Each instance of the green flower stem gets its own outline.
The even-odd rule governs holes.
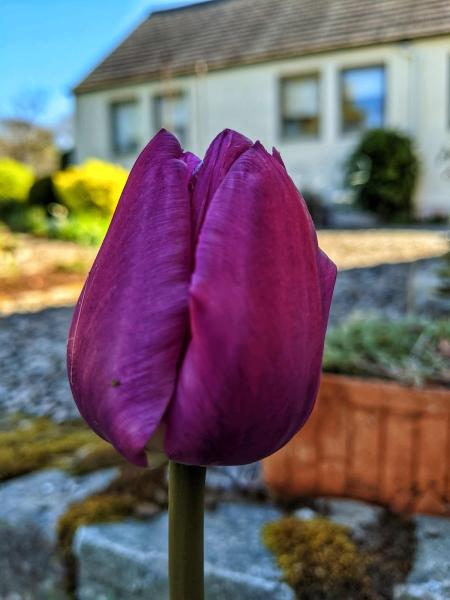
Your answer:
[[[170,600],[204,600],[204,552],[203,548],[204,530],[204,493],[206,469],[202,467],[185,465],[170,461],[169,468],[169,576]]]

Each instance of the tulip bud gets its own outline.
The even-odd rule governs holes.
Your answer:
[[[303,425],[312,410],[319,384],[324,339],[337,268],[318,247],[316,234],[305,203],[287,173],[279,153],[269,154],[259,142],[254,143],[236,132],[225,130],[212,142],[203,162],[190,153],[184,153],[175,137],[165,131],[159,132],[142,152],[132,170],[106,236],[78,301],[69,334],[68,371],[73,395],[81,413],[91,427],[135,465],[147,465],[146,450],[163,443],[166,455],[174,461],[194,465],[237,465],[259,460],[281,448]]]

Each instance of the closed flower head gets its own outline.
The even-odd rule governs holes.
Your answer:
[[[68,371],[71,388],[80,412],[92,428],[134,464],[146,466],[146,449],[159,442],[170,459],[192,465],[235,465],[256,461],[278,450],[302,427],[313,407],[319,384],[324,339],[337,268],[318,247],[314,227],[304,202],[288,174],[277,151],[270,155],[261,144],[227,129],[213,141],[203,161],[183,151],[174,135],[162,130],[149,142],[133,167],[106,236],[78,301],[70,330],[68,348]]]

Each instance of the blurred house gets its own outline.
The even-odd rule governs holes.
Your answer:
[[[76,87],[76,142],[79,161],[93,155],[130,166],[138,151],[161,126],[172,130],[186,147],[200,154],[219,131],[229,126],[280,150],[296,183],[334,200],[342,184],[342,164],[364,128],[387,126],[407,131],[415,140],[422,164],[422,175],[416,201],[417,213],[423,216],[450,213],[450,0],[379,0],[213,0],[209,2],[152,14],[120,45]]]

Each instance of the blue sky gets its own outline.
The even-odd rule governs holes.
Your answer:
[[[40,119],[45,124],[54,124],[72,110],[71,88],[111,49],[149,13],[154,10],[194,3],[192,0],[1,0],[0,39],[0,118],[14,114],[14,99],[28,97],[39,92],[46,100]]]

